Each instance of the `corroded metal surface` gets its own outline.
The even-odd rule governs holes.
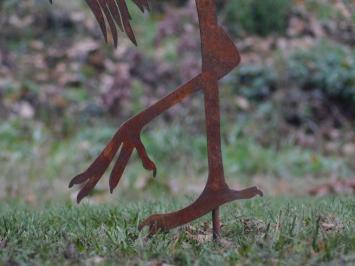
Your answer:
[[[156,214],[149,217],[140,224],[139,229],[148,226],[150,234],[171,229],[190,222],[212,211],[214,239],[218,239],[220,235],[219,207],[224,204],[235,200],[252,198],[258,195],[263,196],[262,192],[258,188],[253,187],[242,190],[233,190],[227,184],[224,176],[221,147],[220,122],[219,93],[218,81],[240,64],[240,55],[236,47],[225,31],[218,25],[216,11],[216,0],[195,0],[198,13],[201,39],[202,69],[200,74],[151,106],[126,122],[121,126],[102,152],[86,171],[72,179],[69,186],[71,187],[76,184],[84,184],[77,196],[78,203],[93,189],[119,150],[119,155],[110,176],[109,183],[111,192],[115,189],[133,152],[137,151],[142,161],[144,168],[151,171],[156,175],[156,165],[149,157],[140,137],[142,128],[163,112],[197,91],[202,90],[204,94],[207,139],[208,147],[208,158],[209,174],[205,188],[202,193],[195,202],[183,209],[175,212],[164,214]],[[115,45],[117,45],[118,35],[118,29],[125,32],[133,43],[136,44],[135,36],[130,23],[130,17],[125,0],[85,0],[93,12],[107,41],[110,31]],[[148,0],[132,0],[142,11],[149,9]]]

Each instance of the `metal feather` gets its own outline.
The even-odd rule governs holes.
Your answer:
[[[111,31],[113,41],[116,48],[117,47],[118,41],[118,30],[125,32],[131,41],[137,46],[137,43],[133,29],[130,22],[132,19],[127,6],[126,0],[85,0],[85,1],[93,13],[95,17],[99,24],[101,30],[104,36],[105,41],[108,42],[108,35]],[[147,10],[150,10],[150,8],[148,0],[131,0],[143,13]],[[52,4],[53,0],[48,0]]]

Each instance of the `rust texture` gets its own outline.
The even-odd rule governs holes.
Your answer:
[[[82,184],[82,187],[76,198],[79,203],[95,186],[119,151],[119,154],[112,171],[109,180],[111,194],[119,183],[125,168],[133,152],[137,151],[145,169],[152,171],[154,176],[156,175],[156,165],[149,157],[140,137],[143,128],[160,114],[181,101],[195,92],[202,90],[204,94],[204,98],[208,153],[208,163],[209,173],[206,185],[201,195],[191,205],[175,212],[163,214],[155,214],[147,218],[139,226],[139,230],[147,226],[151,235],[161,231],[166,231],[190,222],[212,211],[213,237],[217,240],[220,236],[220,228],[219,207],[224,204],[235,200],[248,199],[263,194],[256,186],[241,190],[232,190],[225,181],[222,159],[220,125],[219,88],[218,81],[240,64],[240,53],[228,35],[217,22],[216,0],[195,0],[198,13],[201,40],[202,68],[201,73],[166,96],[145,110],[130,119],[122,125],[101,153],[86,171],[73,178],[70,183],[70,187],[77,184]],[[110,31],[116,47],[119,31],[125,32],[132,42],[136,44],[135,36],[130,23],[131,18],[125,0],[85,0],[93,12],[107,41]],[[149,10],[148,0],[132,0],[142,11]]]

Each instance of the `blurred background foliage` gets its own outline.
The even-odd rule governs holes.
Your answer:
[[[226,1],[223,12],[225,16],[225,20],[230,27],[231,32],[237,35],[246,34],[257,34],[262,36],[266,36],[273,33],[278,33],[282,34],[285,33],[287,26],[287,19],[292,7],[292,2],[285,0],[266,1],[252,0],[242,0],[238,1]]]
[[[83,1],[54,1],[53,7],[43,0],[2,0],[0,7],[0,198],[17,198],[25,193],[27,201],[36,203],[40,199],[56,196],[67,197],[66,185],[72,176],[85,169],[100,151],[121,123],[199,73],[201,65],[199,35],[194,1],[152,1],[152,12],[142,15],[134,6],[130,6],[139,47],[133,47],[123,35],[117,49],[104,43],[97,24]],[[352,0],[293,0],[220,0],[218,4],[220,22],[231,34],[242,54],[243,64],[221,82],[222,133],[226,175],[235,186],[258,183],[267,193],[311,193],[309,188],[329,186],[328,193],[348,191],[348,188],[333,189],[333,184],[354,179],[355,137],[354,133],[355,113],[355,8]],[[152,193],[160,192],[175,193],[200,191],[207,175],[207,165],[204,123],[203,96],[197,93],[150,124],[144,132],[143,141],[159,167],[159,177],[153,182],[135,157],[128,166],[122,186],[122,193],[149,188]],[[95,199],[106,199],[107,184],[105,179],[99,186]]]

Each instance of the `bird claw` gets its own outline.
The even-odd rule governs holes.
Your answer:
[[[138,227],[138,228],[140,232],[143,228],[148,227],[149,235],[150,236],[151,236],[159,232],[161,232],[166,231],[166,227],[164,225],[164,214],[154,214],[144,220]]]
[[[256,188],[256,194],[260,196],[261,197],[265,196],[264,195],[262,191],[260,189]]]
[[[114,136],[101,153],[85,172],[78,175],[71,180],[69,187],[79,184],[85,183],[84,185],[78,194],[77,199],[78,203],[93,189],[109,166],[117,152],[122,146],[117,160],[110,176],[110,182],[109,180],[111,194],[118,184],[131,156],[134,149],[136,149],[141,160],[144,168],[153,172],[153,176],[156,176],[156,172],[157,172],[155,163],[150,159],[140,138],[141,129],[137,128],[132,120],[122,125]]]
[[[258,187],[254,186],[255,187],[252,187],[246,190],[249,190],[250,196],[250,197],[254,197],[258,195],[261,197],[263,197],[264,194],[263,193]]]

